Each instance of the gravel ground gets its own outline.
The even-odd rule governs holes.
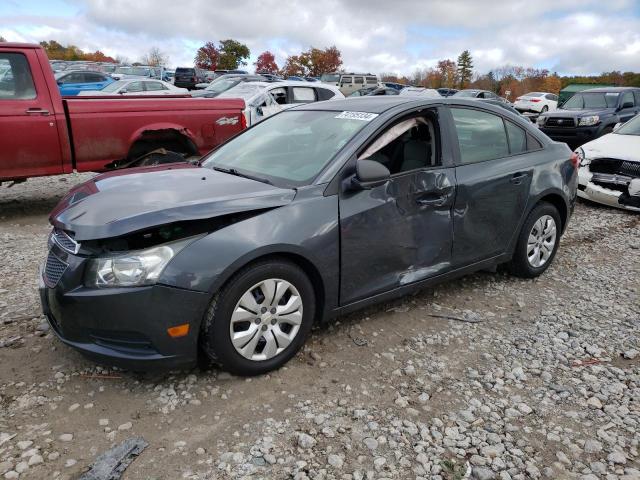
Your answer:
[[[74,175],[40,179],[0,191],[0,456],[0,478],[78,478],[102,452],[128,438],[141,435],[150,445],[125,472],[124,479],[224,479],[228,478],[319,479],[582,479],[640,480],[640,215],[580,203],[551,270],[537,280],[524,280],[493,273],[478,273],[405,298],[362,311],[314,331],[304,350],[284,368],[270,375],[244,380],[213,369],[140,375],[98,366],[61,344],[51,333],[39,312],[36,285],[37,266],[46,253],[47,213],[66,189],[89,176]]]

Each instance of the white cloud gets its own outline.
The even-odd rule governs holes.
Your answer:
[[[457,0],[441,1],[407,0],[391,4],[386,0],[327,0],[321,3],[302,0],[136,0],[66,0],[74,14],[63,16],[43,15],[47,9],[24,5],[5,15],[0,8],[0,34],[12,40],[35,41],[54,39],[90,50],[99,49],[110,55],[121,54],[133,60],[140,58],[153,45],[168,53],[174,66],[191,64],[197,47],[206,41],[234,38],[248,44],[254,57],[270,47],[281,65],[286,55],[296,53],[311,46],[323,47],[335,44],[342,52],[345,68],[351,70],[412,72],[416,69],[435,65],[437,59],[454,58],[463,50],[470,49],[477,71],[484,72],[502,65],[544,66],[565,73],[597,73],[602,71],[638,69],[640,48],[640,21],[634,0],[565,0],[509,1]]]

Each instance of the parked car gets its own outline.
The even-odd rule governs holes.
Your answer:
[[[399,91],[395,89],[387,87],[375,87],[373,88],[368,88],[357,90],[348,96],[351,97],[374,96],[394,95],[398,95]]]
[[[147,79],[127,79],[115,81],[109,84],[100,90],[96,91],[84,91],[79,93],[80,96],[128,95],[140,96],[141,95],[184,95],[189,94],[189,90],[176,87],[170,83],[164,82],[159,80]]]
[[[370,86],[378,87],[380,84],[378,77],[376,75],[368,74],[343,74],[340,78],[339,87],[341,92],[346,96],[356,90],[366,87],[372,87]]]
[[[190,90],[195,89],[196,84],[202,83],[206,83],[206,71],[199,68],[179,67],[175,69],[174,80],[174,86],[181,88],[186,88]]]
[[[258,75],[269,81],[280,81],[284,79],[279,75],[267,72],[256,72],[256,75]]]
[[[575,148],[589,141],[612,132],[616,124],[625,122],[640,112],[640,88],[630,87],[610,87],[585,90],[575,94],[570,98],[555,111],[542,114],[538,117],[537,122],[540,129],[552,139],[567,143],[571,148]]]
[[[640,212],[640,114],[625,123],[617,125],[613,132],[583,145],[575,151],[580,161],[580,166],[578,180],[578,196],[596,202],[611,206]]]
[[[74,172],[101,171],[128,166],[165,161],[158,158],[144,158],[145,154],[160,148],[179,153],[171,158],[187,155],[202,155],[228,139],[245,127],[243,114],[244,103],[240,100],[219,100],[183,98],[147,99],[131,99],[125,96],[112,98],[90,99],[84,97],[62,98],[42,46],[13,43],[0,43],[0,63],[9,63],[12,75],[10,81],[0,83],[0,181],[22,181],[30,177],[53,175]]]
[[[266,79],[261,75],[239,74],[228,74],[219,77],[201,90],[195,90],[191,92],[191,96],[197,98],[205,97],[208,98],[213,98],[243,82],[266,81]]]
[[[531,124],[494,106],[474,101],[395,96],[332,101],[296,106],[254,126],[207,155],[199,166],[150,168],[100,175],[71,190],[51,214],[52,231],[40,287],[40,298],[51,327],[63,342],[100,361],[138,370],[157,365],[169,367],[195,363],[200,347],[204,355],[235,374],[256,375],[278,368],[298,352],[314,324],[380,301],[386,301],[461,275],[504,264],[513,275],[536,278],[551,265],[571,215],[576,196],[577,158],[565,145],[553,142]]]
[[[510,104],[502,101],[491,99],[478,99],[478,101],[489,104],[495,105],[505,110],[509,111],[515,115],[522,118],[530,119],[524,115],[516,109]]]
[[[267,117],[298,104],[310,103],[319,101],[341,99],[345,98],[337,87],[324,84],[292,81],[282,81],[280,82],[243,82],[219,94],[216,98],[240,98],[244,100],[246,105],[244,112],[247,125],[251,126]]]
[[[406,87],[407,85],[402,84],[394,82],[382,82],[382,85],[386,87],[395,89],[399,91],[400,91]]]
[[[438,91],[434,89],[427,88],[421,87],[417,87],[409,86],[400,91],[398,95],[410,97],[435,98],[442,98]]]
[[[149,78],[161,80],[165,75],[165,71],[164,67],[160,66],[155,67],[151,66],[137,65],[139,66],[119,66],[110,74],[113,79],[117,80],[131,78]]]
[[[298,76],[290,76],[286,77],[286,80],[291,81],[295,81],[302,82],[306,80],[302,77]]]
[[[507,103],[507,100],[490,91],[473,89],[465,89],[458,91],[451,96],[456,97],[469,98],[486,99],[490,99]]]
[[[443,96],[443,97],[447,97],[452,96],[459,91],[459,90],[451,88],[438,88],[437,90],[439,94]]]
[[[55,74],[55,78],[59,91],[62,96],[73,96],[77,95],[82,91],[95,91],[100,90],[114,81],[110,76],[101,72],[96,72],[75,70],[73,71],[65,71]]]
[[[320,81],[319,78],[315,77],[304,77],[304,80],[308,82],[318,82]]]
[[[544,113],[548,111],[552,111],[557,108],[558,100],[558,96],[552,93],[538,92],[531,92],[517,98],[514,103],[514,107],[521,112]]]

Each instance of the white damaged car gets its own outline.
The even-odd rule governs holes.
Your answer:
[[[583,145],[575,151],[580,161],[578,181],[578,196],[596,202],[611,206],[640,212],[640,114],[625,123],[617,125],[613,132]]]

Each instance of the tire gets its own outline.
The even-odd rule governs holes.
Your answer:
[[[560,242],[561,224],[560,216],[555,206],[546,202],[541,202],[529,213],[520,231],[513,257],[507,266],[510,273],[523,278],[533,278],[542,274],[552,262],[556,254]],[[549,227],[553,227],[553,243],[551,247],[549,240],[551,236]]]
[[[213,297],[204,319],[200,339],[202,350],[209,359],[231,373],[244,376],[260,375],[281,367],[299,351],[312,327],[315,316],[316,304],[314,288],[308,277],[300,267],[290,261],[277,259],[264,261],[250,265],[241,270]],[[272,302],[267,298],[273,293]]]
[[[540,113],[543,114],[547,112],[548,110],[548,106],[544,105],[546,106],[543,106]]]

